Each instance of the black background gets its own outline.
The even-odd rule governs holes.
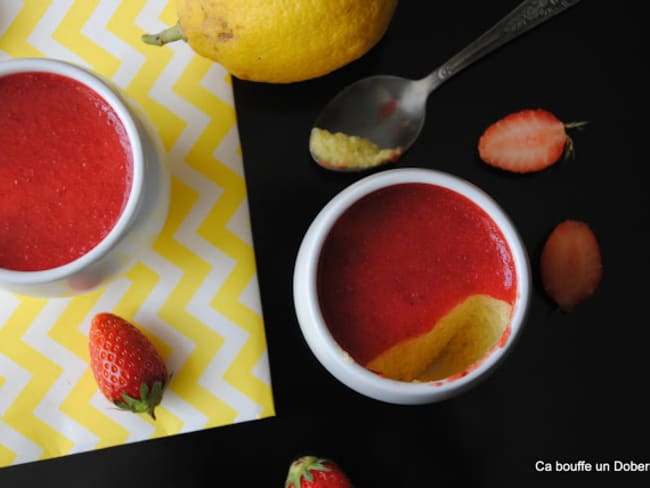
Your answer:
[[[429,97],[427,121],[418,141],[394,167],[424,167],[446,171],[470,180],[491,194],[511,216],[528,248],[535,278],[529,319],[513,352],[492,376],[471,391],[441,403],[419,406],[397,406],[365,398],[339,383],[322,368],[306,346],[295,318],[291,292],[294,261],[303,233],[322,206],[340,190],[365,175],[325,172],[311,161],[308,151],[309,130],[319,111],[342,87],[364,76],[381,73],[417,78],[427,75],[517,5],[518,1],[464,2],[419,2],[402,0],[383,40],[362,59],[319,79],[281,86],[233,80],[268,344],[276,412],[272,418],[0,469],[1,488],[49,485],[75,487],[283,486],[287,468],[295,456],[314,454],[332,458],[342,466],[359,488],[435,486],[543,486],[605,481],[622,486],[649,486],[650,473],[537,473],[536,461],[574,463],[650,462],[650,439],[647,362],[650,339],[647,303],[648,250],[647,133],[647,29],[644,16],[634,10],[641,2],[584,1],[451,78]],[[477,159],[477,139],[487,125],[510,112],[526,108],[546,108],[565,121],[588,120],[587,128],[572,133],[577,157],[536,174],[515,176],[489,168]],[[603,282],[593,297],[569,313],[560,313],[542,291],[537,272],[540,248],[552,227],[568,217],[589,222],[600,241],[604,267]]]

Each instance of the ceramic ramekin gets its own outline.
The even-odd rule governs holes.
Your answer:
[[[0,268],[0,288],[21,294],[42,297],[71,296],[100,288],[127,270],[147,247],[151,245],[164,225],[168,211],[170,187],[170,174],[163,147],[147,118],[130,104],[120,89],[112,85],[109,81],[85,68],[65,61],[46,58],[18,58],[0,62],[0,77],[19,72],[45,72],[59,74],[78,81],[94,91],[109,104],[119,118],[126,132],[131,147],[133,166],[131,190],[122,213],[113,228],[98,245],[76,260],[58,267],[41,271],[17,271]]]
[[[511,220],[493,198],[474,184],[453,175],[428,169],[405,168],[387,170],[367,176],[346,188],[327,203],[308,228],[298,252],[294,271],[293,294],[295,309],[301,330],[310,349],[323,366],[338,380],[357,392],[374,399],[390,403],[407,405],[431,403],[447,399],[466,390],[486,377],[506,356],[519,336],[525,321],[528,308],[531,283],[529,259],[524,245]],[[412,182],[438,185],[455,191],[468,198],[485,211],[499,227],[511,250],[517,277],[516,297],[509,325],[509,332],[487,357],[465,374],[446,379],[427,382],[410,382],[394,380],[378,375],[355,362],[347,352],[340,347],[328,329],[320,310],[317,289],[317,276],[319,257],[323,244],[335,222],[351,205],[364,196],[383,187]]]

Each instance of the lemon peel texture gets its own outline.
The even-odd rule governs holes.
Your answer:
[[[397,0],[268,0],[264,2],[257,0],[177,0],[178,23],[160,33],[143,35],[142,39],[145,43],[161,46],[167,43],[182,40],[188,43],[195,52],[220,64],[235,77],[245,80],[272,83],[291,83],[323,76],[365,55],[382,38],[390,23],[397,5]]]

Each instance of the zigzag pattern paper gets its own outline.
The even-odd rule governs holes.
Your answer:
[[[132,0],[0,0],[0,61],[20,57],[50,57],[75,62],[112,80],[152,121],[167,152],[172,175],[170,212],[163,230],[151,249],[123,276],[103,289],[72,298],[34,299],[0,291],[0,467],[273,416],[274,410],[263,318],[260,302],[243,167],[230,75],[219,65],[196,55],[182,41],[162,48],[144,45],[139,38],[144,32],[156,32],[176,22],[175,2]],[[88,365],[87,337],[92,315],[108,310],[128,318],[148,331],[174,375],[154,421],[145,416],[117,410],[99,393]]]

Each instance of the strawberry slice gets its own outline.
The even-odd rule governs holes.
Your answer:
[[[517,173],[528,173],[542,170],[556,163],[562,157],[567,158],[574,155],[574,147],[571,138],[567,135],[567,130],[584,126],[587,122],[574,122],[565,124],[550,112],[542,109],[528,109],[512,113],[489,126],[479,139],[478,148],[481,159],[488,164],[501,169]]]
[[[542,283],[546,292],[558,305],[563,311],[568,311],[592,295],[600,283],[602,276],[602,265],[600,249],[596,237],[591,229],[586,223],[573,220],[566,220],[556,226],[547,239],[542,250],[540,265]]]
[[[352,484],[350,480],[340,467],[330,460],[320,458],[313,456],[302,456],[291,463],[285,483],[285,488],[352,488]]]

